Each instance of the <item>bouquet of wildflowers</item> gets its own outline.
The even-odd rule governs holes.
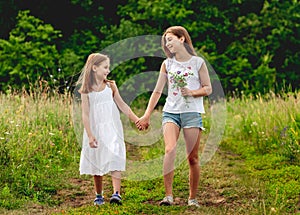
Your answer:
[[[186,81],[189,75],[190,76],[194,74],[191,72],[186,72],[178,71],[176,72],[169,72],[170,76],[170,80],[169,80],[172,85],[172,88],[177,90],[174,93],[173,91],[173,95],[176,96],[180,90],[180,88],[187,86],[187,81]],[[185,95],[184,98],[187,106],[187,98]]]

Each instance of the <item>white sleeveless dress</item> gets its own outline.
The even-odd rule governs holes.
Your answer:
[[[98,142],[98,148],[90,148],[88,137],[84,128],[83,142],[80,160],[80,174],[95,175],[104,175],[112,171],[125,171],[126,159],[126,152],[123,131],[122,123],[120,119],[120,113],[113,99],[111,87],[106,86],[104,90],[99,92],[91,92],[88,94],[90,109],[90,124],[92,132]]]

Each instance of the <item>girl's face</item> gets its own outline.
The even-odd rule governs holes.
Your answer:
[[[166,43],[166,47],[168,48],[171,53],[175,53],[180,50],[183,46],[182,45],[184,41],[184,38],[183,37],[179,38],[175,35],[171,33],[167,33],[165,37]]]
[[[109,59],[108,59],[104,61],[97,66],[98,65],[93,65],[93,70],[95,73],[96,78],[100,80],[106,80],[108,75],[110,72],[110,63]]]

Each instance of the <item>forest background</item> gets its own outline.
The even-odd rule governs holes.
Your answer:
[[[278,92],[283,89],[296,90],[299,78],[300,52],[299,1],[228,0],[224,1],[201,1],[191,0],[177,1],[165,0],[161,1],[129,0],[102,1],[84,0],[64,0],[59,2],[47,0],[40,1],[34,0],[23,1],[17,0],[0,1],[1,27],[0,38],[0,90],[29,88],[31,84],[40,79],[47,81],[50,86],[59,86],[64,89],[71,87],[78,78],[79,73],[88,54],[102,50],[106,47],[127,38],[143,35],[161,35],[167,27],[174,25],[182,25],[190,32],[193,43],[198,53],[205,56],[216,72],[227,95],[237,92],[248,94],[267,93],[271,91]],[[130,62],[113,72],[111,78],[116,80],[120,85],[125,79],[143,71],[158,71],[161,61],[145,57]]]

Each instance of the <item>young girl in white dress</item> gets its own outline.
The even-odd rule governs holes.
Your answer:
[[[121,184],[121,171],[125,171],[126,158],[126,154],[122,123],[121,124],[119,109],[135,123],[139,118],[133,113],[131,109],[123,100],[120,95],[117,87],[114,81],[107,80],[107,76],[110,72],[110,60],[108,56],[98,53],[93,53],[89,55],[78,83],[81,84],[79,91],[81,95],[82,117],[84,127],[83,142],[80,160],[80,174],[93,175],[96,195],[94,202],[95,206],[104,204],[104,199],[102,193],[102,181],[105,174],[111,173],[113,189],[113,193],[110,199],[110,203],[114,203],[121,204],[121,196],[120,192]]]

